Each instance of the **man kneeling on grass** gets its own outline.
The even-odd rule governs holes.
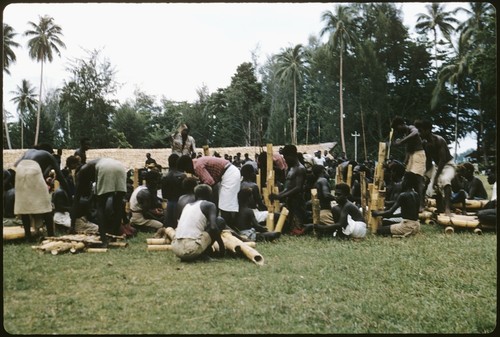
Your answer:
[[[220,235],[222,230],[226,228],[226,224],[222,217],[217,217],[217,208],[215,204],[210,201],[212,196],[212,190],[210,186],[205,184],[201,184],[196,186],[194,190],[195,196],[195,201],[184,206],[176,230],[175,238],[172,243],[172,252],[183,261],[191,261],[199,259],[209,260],[209,254],[212,250],[212,246],[213,242],[217,242],[219,246],[219,254],[223,257],[225,250],[224,245]]]
[[[418,193],[413,188],[415,180],[415,174],[406,171],[402,183],[402,191],[390,209],[383,211],[378,211],[372,210],[372,216],[380,216],[393,215],[395,211],[399,208],[401,209],[401,213],[402,221],[399,223],[381,227],[377,230],[377,234],[382,235],[389,235],[403,237],[418,233],[420,229],[419,212],[420,199]]]

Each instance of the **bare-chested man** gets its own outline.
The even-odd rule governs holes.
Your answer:
[[[393,120],[391,126],[396,134],[404,137],[396,139],[392,144],[396,146],[406,145],[406,159],[405,157],[406,172],[410,172],[416,175],[415,184],[414,188],[420,196],[420,211],[423,211],[425,204],[425,191],[424,176],[426,169],[426,156],[418,130],[414,125],[407,125],[402,117],[397,116]]]
[[[402,187],[403,191],[401,192],[393,205],[388,210],[382,211],[378,211],[372,210],[372,216],[382,216],[393,215],[396,210],[400,207],[402,220],[400,223],[394,224],[387,226],[383,226],[377,229],[377,234],[384,235],[391,235],[406,236],[418,233],[420,229],[419,212],[419,197],[412,187],[414,183],[415,175],[407,172],[404,176],[402,183]]]
[[[277,194],[270,194],[269,197],[271,201],[277,200],[284,200],[289,213],[287,224],[283,229],[284,234],[288,232],[293,235],[300,235],[306,233],[306,228],[304,225],[306,221],[304,191],[306,176],[306,169],[299,161],[296,145],[286,145],[283,147],[282,154],[288,167],[285,183],[284,190]],[[294,226],[289,225],[294,222]]]
[[[444,206],[444,213],[449,217],[451,213],[451,199],[452,189],[451,182],[456,173],[456,168],[453,157],[450,152],[446,140],[442,137],[432,133],[432,123],[427,120],[418,120],[414,122],[420,134],[426,155],[426,171],[425,176],[427,185],[433,190],[442,198]],[[441,212],[441,203],[438,203],[438,208]]]

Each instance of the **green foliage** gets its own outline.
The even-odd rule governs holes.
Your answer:
[[[495,233],[485,233],[481,236],[466,232],[444,235],[442,227],[422,225],[422,234],[404,239],[370,236],[360,242],[284,236],[274,243],[257,243],[256,249],[264,258],[264,266],[256,266],[243,257],[226,257],[208,262],[182,263],[170,251],[150,252],[146,250],[146,238],[152,236],[142,233],[130,240],[128,248],[115,248],[105,253],[88,253],[55,255],[39,253],[26,244],[3,243],[3,266],[4,329],[11,334],[296,334],[344,334],[399,333],[482,334],[494,332],[497,318],[497,237]]]

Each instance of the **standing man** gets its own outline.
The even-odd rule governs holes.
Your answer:
[[[75,156],[79,156],[81,160],[81,165],[85,164],[87,159],[86,155],[86,151],[90,149],[90,139],[86,137],[85,137],[80,140],[80,146],[79,148],[75,150],[74,154]]]
[[[296,145],[285,145],[282,150],[282,154],[288,168],[286,177],[284,190],[277,194],[271,193],[268,198],[272,201],[276,200],[285,201],[286,206],[290,212],[288,217],[289,221],[288,228],[284,229],[284,232],[289,232],[293,235],[301,235],[305,233],[306,229],[304,225],[306,221],[305,203],[304,196],[304,190],[306,179],[306,168],[299,162]],[[290,223],[294,223],[291,227]]]
[[[427,185],[432,190],[434,190],[443,201],[444,207],[444,212],[446,216],[451,216],[451,202],[452,188],[451,183],[456,173],[456,167],[454,159],[449,150],[446,140],[440,136],[432,133],[432,123],[427,120],[418,120],[414,123],[417,128],[421,137],[426,156],[426,169],[425,176]],[[441,203],[438,203],[438,207],[441,208]]]
[[[174,239],[172,243],[172,252],[183,261],[191,261],[204,258],[208,258],[208,254],[213,243],[217,242],[219,246],[219,253],[223,256],[225,249],[220,233],[225,227],[224,219],[217,217],[217,208],[215,204],[210,201],[212,194],[212,188],[204,183],[196,186],[194,190],[195,196],[195,201],[186,205],[183,210],[177,227]]]
[[[190,130],[188,125],[183,123],[174,134],[171,135],[171,143],[172,153],[175,153],[180,156],[185,155],[189,155],[191,158],[196,152],[196,147],[194,138],[189,134]]]
[[[44,221],[49,236],[54,236],[54,227],[51,198],[45,179],[51,170],[54,170],[56,178],[59,182],[61,187],[71,199],[71,196],[68,184],[61,171],[58,163],[52,154],[54,150],[48,145],[39,145],[32,149],[27,150],[24,154],[14,165],[16,167],[15,182],[15,191],[14,214],[21,215],[25,234],[25,239],[31,242],[30,215],[35,218],[35,227],[39,228]]]
[[[80,199],[83,197],[88,197],[92,196],[93,184],[95,181],[95,194],[97,197],[97,215],[100,235],[103,247],[107,247],[108,240],[106,234],[107,233],[118,235],[122,219],[124,218],[125,206],[124,198],[127,192],[126,179],[126,167],[120,162],[111,158],[98,158],[87,163],[79,168],[76,178],[76,188],[71,215],[71,227],[74,232],[77,215],[81,213],[78,208],[80,207]]]
[[[395,146],[406,145],[406,159],[405,157],[406,172],[410,172],[417,175],[414,188],[420,196],[420,212],[424,210],[425,206],[425,191],[424,176],[426,169],[426,156],[418,130],[414,125],[407,125],[402,117],[397,116],[393,120],[391,126],[396,134],[404,137],[396,139],[392,144]]]

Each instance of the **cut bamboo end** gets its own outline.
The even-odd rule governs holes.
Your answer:
[[[281,211],[280,216],[278,220],[277,224],[274,230],[275,232],[279,232],[281,233],[286,219],[289,213],[289,210],[285,207],[283,207]]]

